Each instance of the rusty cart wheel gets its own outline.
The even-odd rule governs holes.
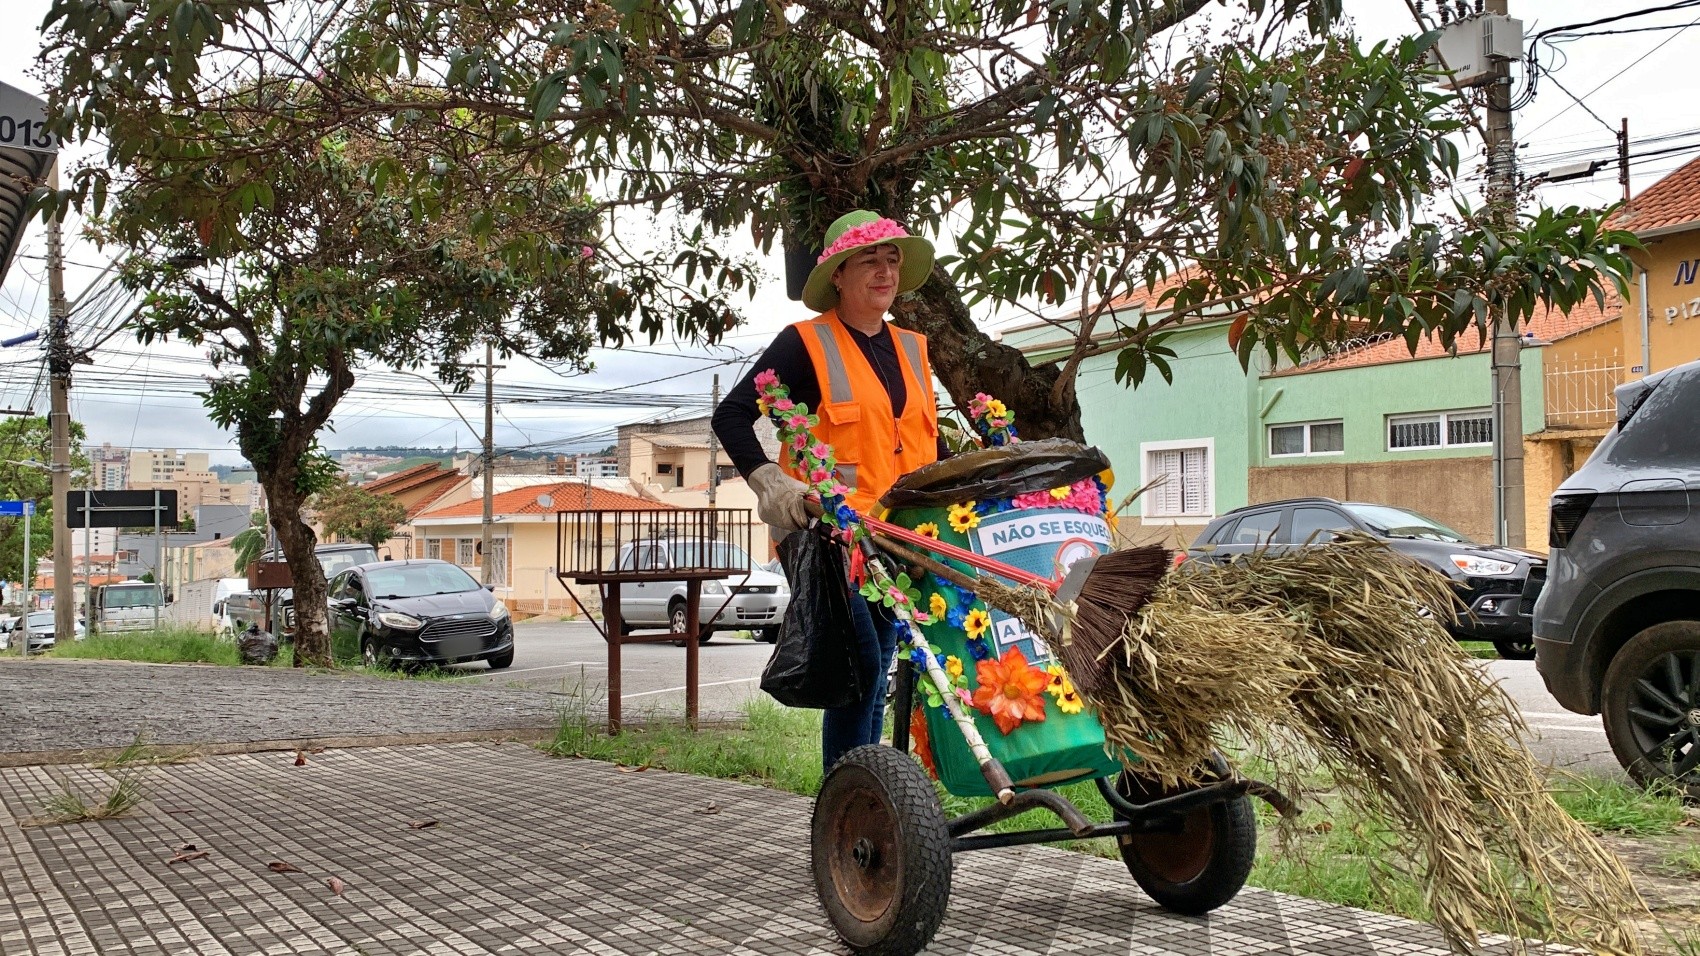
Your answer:
[[[812,869],[819,898],[837,934],[853,951],[864,956],[912,956],[930,943],[944,916],[950,892],[952,873],[951,842],[947,824],[931,781],[914,759],[892,748],[873,744],[850,751],[829,772],[816,799],[812,819]]]
[[[1159,831],[1118,836],[1118,846],[1125,865],[1142,890],[1164,908],[1187,915],[1203,915],[1231,901],[1244,885],[1252,869],[1256,850],[1256,819],[1249,797],[1243,796],[1208,805],[1177,815],[1174,827]],[[1132,802],[1142,803],[1180,791],[1163,789],[1158,783],[1124,771],[1117,779],[1117,791]]]

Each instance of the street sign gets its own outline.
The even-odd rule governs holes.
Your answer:
[[[157,517],[160,527],[179,527],[178,494],[175,489],[157,490],[70,491],[66,501],[66,520],[68,528],[152,527],[156,521],[155,503],[157,494],[158,508]],[[85,502],[92,495],[93,505],[85,508]]]
[[[14,87],[0,83],[0,147],[8,147],[39,153],[56,154],[60,147],[59,139],[48,131],[45,104],[42,100]]]
[[[35,500],[0,500],[0,517],[21,517],[35,514]]]

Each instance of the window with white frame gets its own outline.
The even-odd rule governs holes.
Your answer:
[[[468,538],[457,539],[457,549],[456,564],[466,568],[474,565],[476,560],[475,549],[476,540]]]
[[[431,559],[442,559],[442,540],[437,538],[428,538],[425,542],[425,557]]]
[[[1144,516],[1148,518],[1209,518],[1212,514],[1212,457],[1210,444],[1163,443],[1160,447],[1145,446],[1147,482],[1163,479],[1145,494]]]
[[[1491,445],[1493,441],[1493,422],[1491,409],[1474,409],[1411,415],[1387,416],[1387,441],[1389,451],[1462,447],[1478,447]]]
[[[489,581],[495,584],[504,586],[509,583],[508,568],[508,540],[504,538],[494,538],[492,542],[490,561],[491,566]]]
[[[1272,425],[1268,426],[1268,453],[1271,458],[1343,454],[1343,423],[1339,420]]]

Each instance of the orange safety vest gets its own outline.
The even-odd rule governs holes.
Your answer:
[[[937,460],[937,410],[926,337],[888,324],[896,346],[907,395],[903,415],[895,417],[884,384],[834,309],[796,325],[813,364],[821,396],[815,436],[835,448],[840,478],[851,490],[846,501],[859,512],[872,513],[879,498],[903,475]],[[781,450],[782,469],[805,482],[808,477],[793,465],[788,450]]]

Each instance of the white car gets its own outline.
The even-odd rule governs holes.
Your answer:
[[[761,641],[775,642],[791,595],[785,578],[755,564],[746,552],[730,544],[689,539],[653,539],[624,544],[616,560],[616,569],[656,572],[658,579],[620,584],[622,631],[659,628],[682,634],[686,628],[686,582],[664,580],[664,573],[671,568],[749,566],[748,578],[741,572],[703,582],[698,617],[700,643],[707,643],[716,631],[752,630]]]
[[[53,611],[41,611],[28,614],[29,628],[29,649],[31,653],[40,652],[52,647],[55,642],[55,615]],[[0,651],[12,648],[14,637],[21,638],[23,633],[22,618],[15,618],[4,624],[4,630],[0,630]],[[83,621],[77,620],[75,624],[74,639],[81,640],[86,639],[86,630]]]

